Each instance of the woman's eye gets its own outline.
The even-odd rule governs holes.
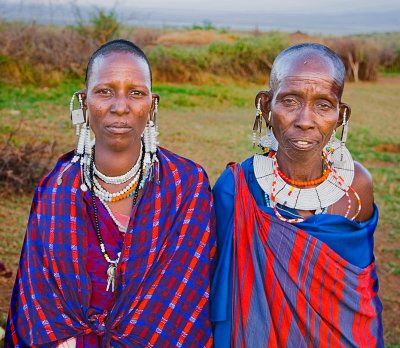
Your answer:
[[[288,106],[292,106],[296,104],[296,100],[293,98],[286,98],[282,99],[282,101],[283,105]]]
[[[107,88],[98,90],[98,94],[105,95],[111,95],[112,93],[113,92],[109,89],[105,89]]]
[[[322,102],[318,104],[318,107],[322,110],[328,110],[332,108],[332,105],[330,103],[324,102]]]
[[[136,90],[132,90],[130,94],[135,96],[142,95],[144,94],[140,91]]]

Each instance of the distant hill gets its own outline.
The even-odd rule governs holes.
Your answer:
[[[316,34],[327,34],[338,35],[364,33],[400,31],[400,12],[384,9],[373,11],[366,8],[359,11],[326,14],[314,12],[310,13],[285,13],[251,12],[218,11],[208,12],[203,10],[199,11],[169,9],[165,8],[149,9],[136,9],[132,6],[119,4],[115,12],[123,24],[128,25],[154,27],[191,27],[196,24],[201,25],[205,23],[211,24],[216,27],[235,29],[254,30],[276,30],[292,32],[299,31]],[[42,4],[19,1],[17,3],[5,2],[1,4],[2,10],[0,14],[0,18],[8,20],[35,21],[44,24],[55,24],[59,25],[74,24],[81,17],[89,16],[96,11],[95,7],[74,6],[73,4],[58,4],[49,0]]]

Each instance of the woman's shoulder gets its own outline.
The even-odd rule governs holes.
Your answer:
[[[50,185],[53,186],[53,181],[57,180],[59,176],[61,171],[64,169],[66,164],[71,162],[72,158],[73,158],[75,153],[73,149],[72,151],[62,154],[58,159],[51,171],[43,177],[38,186],[41,187],[45,187]]]
[[[361,210],[357,220],[361,221],[365,221],[369,219],[373,215],[374,209],[373,181],[372,177],[368,170],[360,163],[355,161],[354,164],[354,177],[352,187],[359,196],[361,203]]]
[[[234,194],[234,176],[231,167],[237,163],[233,162],[229,162],[224,170],[217,180],[213,188],[214,197],[222,195],[233,196]],[[247,180],[248,175],[253,171],[253,155],[242,162],[238,163],[243,171]]]
[[[199,164],[192,160],[182,156],[164,148],[159,147],[158,152],[159,159],[162,165],[164,164],[168,166],[172,171],[177,171],[182,181],[182,178],[197,176],[204,176],[208,184],[208,176],[204,168]]]

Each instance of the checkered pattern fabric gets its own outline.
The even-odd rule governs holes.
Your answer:
[[[152,181],[146,183],[141,201],[134,207],[128,229],[122,244],[121,256],[117,272],[116,290],[113,296],[111,308],[101,311],[91,306],[92,280],[87,270],[89,244],[88,227],[91,223],[92,209],[80,188],[80,168],[78,164],[73,165],[62,175],[62,184],[58,186],[57,177],[69,163],[74,153],[64,155],[50,174],[42,180],[35,193],[10,308],[6,332],[5,347],[52,347],[69,338],[95,334],[99,337],[99,347],[212,347],[211,324],[209,318],[209,287],[214,265],[215,243],[214,220],[209,182],[203,169],[192,162],[162,149],[157,153],[160,160],[160,182]],[[102,229],[111,228],[104,221],[104,214],[100,215]],[[98,271],[104,273],[108,264],[103,264]],[[118,250],[111,250],[111,257]]]

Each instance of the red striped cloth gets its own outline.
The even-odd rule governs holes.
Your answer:
[[[281,221],[260,210],[249,191],[240,165],[234,165],[232,168],[235,178],[234,249],[233,284],[233,314],[231,346],[252,348],[261,347],[383,347],[383,334],[381,318],[382,305],[377,294],[378,284],[374,262],[363,270],[348,263],[322,242],[290,224]]]

